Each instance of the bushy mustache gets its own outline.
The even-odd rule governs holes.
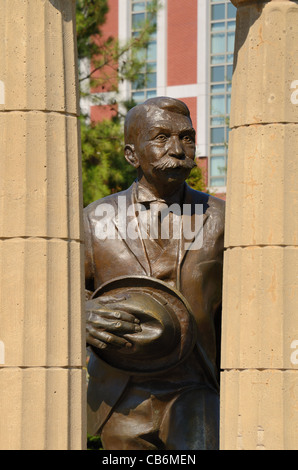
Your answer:
[[[184,160],[180,160],[172,157],[163,157],[158,161],[151,164],[153,168],[154,171],[159,170],[163,171],[169,169],[181,168],[189,170],[197,166],[195,162],[195,161],[188,157],[187,156]]]

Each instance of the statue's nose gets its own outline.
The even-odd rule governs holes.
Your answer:
[[[173,136],[171,139],[170,147],[169,151],[169,155],[173,157],[178,158],[180,159],[185,158],[185,154],[183,146],[178,136]]]

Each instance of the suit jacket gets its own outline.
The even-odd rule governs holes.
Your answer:
[[[177,288],[188,301],[191,307],[196,321],[198,332],[198,338],[196,346],[199,359],[204,367],[206,380],[212,388],[218,388],[217,375],[220,319],[219,314],[221,309],[224,223],[224,217],[225,205],[224,201],[204,193],[194,190],[185,183],[184,199],[183,204],[191,204],[192,210],[189,217],[193,219],[195,204],[203,204],[203,246],[197,250],[187,250],[184,243],[180,243],[180,249],[177,273]],[[122,195],[129,206],[131,204],[134,184],[129,189],[94,202],[84,209],[85,245],[85,267],[86,289],[93,291],[106,282],[116,277],[128,275],[149,275],[148,260],[142,243],[139,238],[132,240],[128,238],[124,239],[120,238],[100,240],[97,236],[99,214],[102,204],[110,204],[114,209],[107,217],[109,222],[115,226],[116,233],[123,229],[118,218],[118,197]],[[96,433],[108,418],[117,402],[123,393],[129,381],[129,375],[111,367],[94,354],[92,354],[88,366],[89,377],[88,394],[88,429],[91,434]],[[127,224],[136,216],[130,215],[127,219]]]

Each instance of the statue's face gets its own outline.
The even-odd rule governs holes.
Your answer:
[[[182,182],[187,178],[190,172],[191,168],[195,166],[194,160],[195,154],[195,131],[192,126],[190,119],[186,116],[155,108],[154,108],[146,114],[146,118],[140,125],[140,132],[135,144],[135,149],[142,172],[148,182],[156,184],[157,182],[161,184],[172,181],[177,183]]]

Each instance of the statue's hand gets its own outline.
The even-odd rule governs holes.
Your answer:
[[[135,333],[141,331],[140,322],[135,316],[123,310],[119,309],[119,303],[114,303],[116,299],[117,302],[121,299],[105,298],[104,303],[98,299],[88,300],[86,303],[86,342],[90,345],[100,349],[111,348],[117,348],[130,347],[133,345],[126,339],[122,335]]]

